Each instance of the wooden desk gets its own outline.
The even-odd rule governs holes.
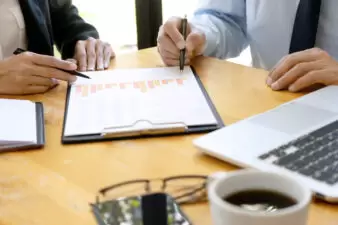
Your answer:
[[[1,154],[0,159],[0,225],[68,225],[72,224],[95,225],[96,223],[89,209],[88,203],[93,201],[97,190],[103,186],[129,179],[140,178],[154,178],[172,175],[196,173],[209,174],[216,171],[236,169],[226,163],[201,154],[192,146],[192,141],[197,135],[145,139],[62,146],[60,140],[63,117],[66,86],[62,85],[43,95],[20,97],[43,102],[45,107],[47,144],[44,150]],[[274,92],[265,86],[266,72],[214,59],[200,58],[193,63],[196,69],[225,123],[230,124],[241,119],[272,108],[299,95],[288,93]],[[127,55],[119,56],[113,64],[111,68],[142,67],[162,66],[161,60],[154,49],[150,49]],[[309,225],[330,225],[337,224],[338,218],[338,208],[324,203],[314,203],[311,209]],[[184,209],[195,224],[204,225],[211,224],[209,209],[207,204],[184,207]]]

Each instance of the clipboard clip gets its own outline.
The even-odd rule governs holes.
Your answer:
[[[115,127],[117,126],[108,127],[104,128],[101,134],[101,136],[108,137],[106,138],[117,137],[126,137],[135,136],[150,135],[167,134],[182,133],[186,132],[188,128],[186,124],[182,122],[168,123],[152,123],[151,121],[147,120],[138,120],[132,124],[128,126],[121,126]]]

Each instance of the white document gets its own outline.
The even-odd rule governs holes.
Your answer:
[[[90,72],[84,73],[93,79],[86,79],[80,78],[71,86],[64,136],[70,136],[101,133],[106,129],[120,129],[124,127],[131,127],[135,126],[137,122],[146,121],[154,125],[159,124],[172,124],[179,123],[187,126],[202,125],[216,125],[217,121],[190,67],[186,67],[182,74],[177,67],[166,67],[163,68],[120,69],[106,71]]]
[[[24,100],[0,99],[0,150],[28,145],[37,143],[36,111],[36,107],[35,103],[30,101]]]

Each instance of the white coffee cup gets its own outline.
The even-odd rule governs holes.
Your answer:
[[[219,176],[219,175],[211,180],[208,186],[208,196],[210,204],[213,225],[307,225],[309,207],[312,199],[312,194],[310,190],[295,180],[279,174],[253,170],[241,170],[236,172],[224,173]],[[251,211],[231,204],[222,199],[225,197],[245,190],[267,190],[277,192],[292,198],[297,202],[295,205],[272,212],[260,211]]]

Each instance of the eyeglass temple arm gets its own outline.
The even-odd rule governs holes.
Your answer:
[[[180,200],[178,199],[183,198],[199,192],[200,191],[204,190],[206,186],[206,184],[202,184],[201,186],[195,189],[194,189],[191,191],[176,197],[175,198],[176,200]]]
[[[115,188],[125,185],[136,183],[140,183],[145,182],[143,183],[149,184],[150,180],[146,179],[139,179],[135,180],[132,180],[120,183],[115,184],[104,188],[99,190],[99,193],[103,195],[108,191]]]
[[[109,190],[113,189],[117,187],[129,184],[136,183],[144,182],[148,184],[150,183],[150,180],[148,179],[135,179],[137,180],[132,180],[120,183],[115,184],[104,188],[100,190],[99,189],[99,193],[101,193],[103,195]],[[199,175],[186,175],[184,176],[174,176],[163,179],[164,182],[175,179],[190,178],[196,178],[207,179],[208,177],[209,176]]]
[[[165,183],[167,181],[178,179],[194,179],[198,178],[202,179],[206,179],[209,177],[205,175],[184,175],[182,176],[174,176],[168,177],[164,179]]]

